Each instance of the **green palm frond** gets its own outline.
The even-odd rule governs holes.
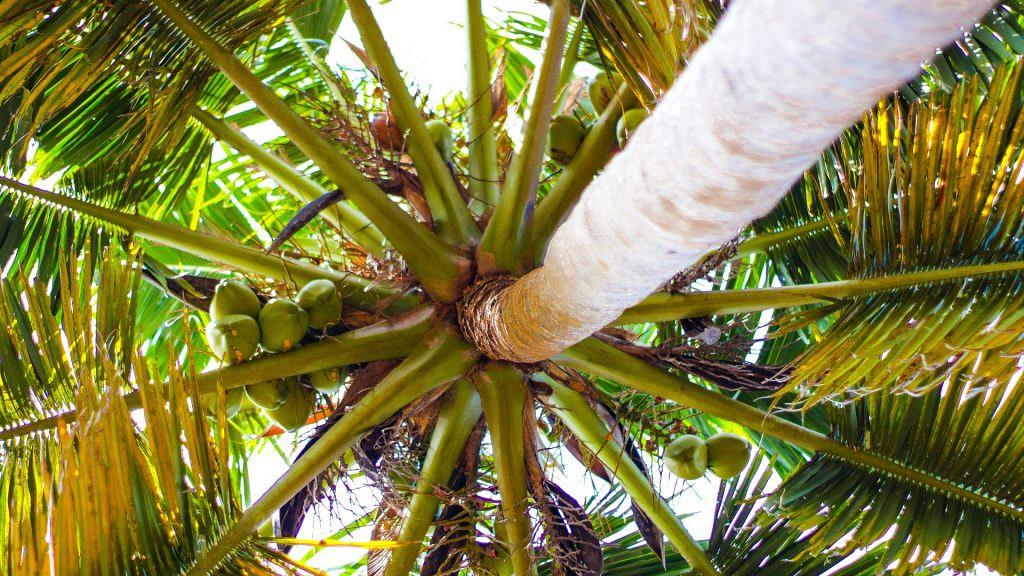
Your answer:
[[[808,543],[813,542],[829,529],[826,525],[810,523],[802,524],[777,515],[773,502],[764,496],[774,483],[772,465],[759,455],[741,476],[720,484],[715,514],[714,528],[708,542],[708,548],[725,573],[738,575],[779,576],[810,576],[828,574],[839,576],[871,576],[888,572],[885,546],[874,541],[866,541],[864,551],[851,546],[840,549],[809,548]],[[945,567],[944,563],[933,563],[908,569],[905,573],[920,576],[939,574]]]
[[[845,444],[864,449],[922,471],[933,477],[957,478],[964,494],[941,493],[891,477],[880,471],[819,455],[788,479],[775,498],[776,508],[803,529],[815,530],[805,543],[806,554],[814,555],[836,547],[844,550],[883,541],[883,566],[898,562],[898,574],[947,557],[952,568],[965,571],[978,562],[1004,575],[1024,571],[1024,513],[1001,513],[967,500],[965,493],[986,494],[1019,510],[1024,509],[1024,487],[1019,456],[1024,447],[1024,439],[1019,424],[1024,394],[1011,378],[979,387],[973,380],[969,367],[961,366],[943,376],[945,385],[922,396],[875,394],[833,411],[833,436]]]
[[[951,91],[963,78],[976,75],[986,80],[990,79],[1001,64],[1014,60],[1024,52],[1024,4],[1018,0],[997,2],[991,12],[964,36],[943,49],[932,63],[925,66],[925,74],[903,88],[901,94],[909,100],[925,96],[936,90]]]
[[[1019,261],[1024,251],[1019,239],[1024,229],[1024,190],[1020,152],[1024,139],[1024,122],[1020,118],[1023,66],[1013,64],[1002,67],[986,92],[979,78],[960,86],[952,95],[937,95],[906,107],[894,102],[868,117],[863,128],[862,152],[855,168],[846,170],[843,190],[849,203],[851,277],[862,278],[964,265]],[[1006,274],[876,293],[797,315],[796,327],[838,313],[831,325],[797,364],[789,391],[798,391],[814,403],[850,390],[859,393],[888,389],[920,393],[942,384],[946,374],[959,373],[979,384],[1012,373],[1012,360],[1024,347],[1021,332],[1021,312],[1024,308],[1024,286],[1019,275]]]
[[[10,25],[10,33],[0,38],[0,59],[4,89],[0,90],[0,100],[14,112],[4,118],[0,131],[11,147],[3,149],[4,167],[17,175],[26,160],[31,141],[38,141],[42,160],[37,168],[43,176],[63,170],[78,172],[103,158],[105,165],[93,169],[94,176],[108,173],[125,185],[146,170],[164,175],[168,185],[181,182],[196,170],[187,170],[207,149],[198,131],[186,129],[190,103],[198,102],[216,71],[178,30],[153,14],[147,5],[129,1],[107,2],[85,1],[72,4],[50,0],[38,0],[13,6],[0,16],[0,24]],[[278,0],[255,3],[240,1],[194,4],[194,17],[224,32],[219,40],[234,50],[257,38],[276,22],[293,2]],[[131,206],[153,191],[153,187],[106,188],[105,194],[116,194],[117,207]],[[28,14],[46,15],[41,18],[25,18]],[[181,192],[178,188],[167,191],[172,196]]]
[[[64,262],[61,269],[63,307],[59,318],[53,315],[44,286],[20,280],[4,285],[0,311],[5,327],[0,348],[0,427],[73,406],[80,416],[75,423],[63,423],[56,429],[0,445],[0,490],[8,512],[0,523],[0,541],[6,548],[4,573],[170,574],[185,568],[239,512],[239,497],[222,453],[228,446],[215,443],[204,405],[200,403],[195,380],[171,366],[166,380],[155,374],[147,359],[135,353],[135,305],[141,281],[135,259],[110,248],[95,273],[88,263]],[[239,549],[223,569],[230,574],[275,571],[293,573],[292,564],[252,541]],[[122,395],[131,388],[139,391],[146,427],[138,428]]]

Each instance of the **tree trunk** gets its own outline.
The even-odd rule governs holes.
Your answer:
[[[895,87],[919,73],[921,64],[992,6],[991,0],[846,0],[839,2],[810,2],[802,0],[738,0],[733,2],[714,33],[626,148],[591,185],[551,241],[543,265],[513,283],[480,284],[465,298],[461,320],[467,335],[489,357],[524,362],[542,361],[600,329],[712,248],[732,238],[748,222],[767,213],[827,146],[867,108]]]

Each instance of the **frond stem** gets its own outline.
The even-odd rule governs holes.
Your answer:
[[[627,310],[614,322],[618,325],[651,322],[658,322],[715,315],[744,313],[772,309],[827,303],[893,289],[992,275],[1012,273],[1024,270],[1024,261],[1010,261],[988,264],[962,266],[870,278],[856,279],[791,286],[728,291],[699,292],[679,294],[655,293]]]
[[[556,357],[558,364],[582,370],[594,375],[610,379],[645,393],[671,400],[683,406],[699,410],[712,416],[724,419],[815,452],[823,452],[855,464],[887,473],[906,482],[919,484],[993,510],[1019,520],[1024,520],[1024,511],[986,495],[977,493],[945,479],[935,477],[860,449],[840,443],[826,436],[675,376],[596,339],[590,337]]]

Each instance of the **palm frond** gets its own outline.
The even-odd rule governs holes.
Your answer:
[[[851,276],[861,278],[955,266],[1020,260],[1024,249],[1019,239],[1024,231],[1024,190],[1020,152],[1024,139],[1024,120],[1020,119],[1023,67],[1015,63],[999,69],[987,91],[977,77],[948,96],[939,94],[906,107],[897,103],[886,105],[865,120],[860,161],[841,178],[849,206]],[[1007,379],[1015,369],[1016,358],[1024,351],[1021,312],[1024,308],[1024,285],[1020,276],[1007,274],[882,292],[797,315],[793,326],[813,325],[837,310],[838,315],[817,342],[797,364],[788,391],[798,391],[814,403],[849,391],[864,393],[885,389],[921,393],[942,384],[949,374],[959,374],[981,385],[991,379]]]
[[[240,508],[239,497],[222,453],[228,446],[216,443],[194,379],[171,366],[168,379],[155,375],[147,359],[135,353],[134,308],[141,281],[134,257],[109,248],[97,270],[73,260],[61,264],[63,306],[58,320],[42,286],[21,280],[5,286],[0,308],[6,328],[0,356],[0,427],[72,405],[81,417],[73,423],[62,423],[56,430],[18,439],[0,447],[0,489],[9,510],[0,524],[0,541],[6,548],[4,573],[121,573],[164,574],[180,572],[228,525]],[[248,541],[223,569],[232,574],[274,571],[293,573],[292,565],[264,546]],[[122,396],[129,389],[139,390],[146,423],[144,431],[137,426]]]
[[[815,531],[805,542],[806,554],[813,555],[834,548],[845,550],[881,543],[883,566],[898,563],[897,573],[906,573],[920,566],[947,558],[953,568],[966,571],[978,562],[1004,575],[1024,571],[1024,512],[1002,513],[966,500],[962,494],[940,493],[919,485],[895,479],[879,470],[855,465],[819,454],[785,482],[774,500],[777,509],[801,528]],[[987,494],[1019,511],[1024,510],[1024,492],[1019,455],[1024,448],[1024,439],[1019,426],[1024,394],[1011,378],[981,386],[973,380],[969,367],[961,366],[943,376],[943,386],[922,396],[874,394],[832,412],[833,436],[843,443],[870,451],[935,477],[956,478],[965,492]]]

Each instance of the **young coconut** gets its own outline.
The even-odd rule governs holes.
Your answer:
[[[296,378],[272,380],[257,384],[250,385],[245,387],[245,391],[251,402],[260,408],[269,409],[273,409],[281,405],[285,400],[291,387],[298,385]]]
[[[557,115],[552,119],[549,129],[547,141],[547,155],[558,164],[567,165],[574,157],[586,135],[587,129],[578,119],[570,115]]]
[[[313,388],[322,393],[327,394],[334,394],[342,387],[347,375],[347,371],[343,368],[332,368],[314,372],[307,375]]]
[[[246,315],[236,314],[221,317],[210,322],[206,327],[206,335],[210,346],[216,357],[228,364],[237,364],[249,359],[255,354],[260,340],[260,328],[252,317]]]
[[[225,392],[225,413],[227,418],[233,418],[240,411],[244,398],[245,393],[244,388],[239,387],[230,389]],[[218,398],[218,394],[211,394],[204,397],[203,402],[209,414],[214,417],[216,416]]]
[[[296,347],[309,330],[310,322],[309,314],[291,299],[272,299],[259,313],[259,326],[262,337],[260,341],[265,350],[273,352],[280,352],[289,350]]]
[[[244,315],[256,319],[260,311],[261,305],[259,298],[253,290],[245,284],[236,280],[226,279],[219,283],[212,298],[209,311],[211,318],[215,320],[230,315]]]
[[[390,112],[384,113],[376,113],[372,119],[370,125],[374,137],[381,149],[392,152],[403,152],[405,145],[405,138],[404,134],[398,126],[396,120]]]
[[[341,321],[342,313],[342,299],[334,283],[325,279],[319,279],[306,284],[299,292],[297,296],[298,305],[309,314],[309,326],[317,330],[322,330]]]
[[[650,115],[645,109],[641,108],[627,110],[617,123],[617,138],[620,148],[625,147],[629,139],[646,118]]]
[[[708,448],[704,441],[698,436],[687,434],[674,439],[666,449],[664,461],[670,471],[674,474],[686,480],[695,480],[701,478],[707,470],[708,458]]]
[[[597,114],[601,114],[607,107],[616,94],[616,86],[613,85],[613,78],[604,72],[599,72],[591,82],[588,88],[588,96],[592,106]]]
[[[748,463],[750,454],[750,444],[745,438],[729,433],[718,433],[707,439],[707,464],[712,473],[723,479],[728,479],[736,476],[742,472]]]
[[[426,126],[435,146],[438,150],[446,163],[451,162],[454,154],[454,136],[449,126],[441,120],[431,120],[426,122]]]
[[[278,407],[265,410],[266,416],[278,425],[288,431],[294,431],[304,426],[312,414],[314,406],[314,396],[304,387],[295,383],[288,385],[285,399]]]

